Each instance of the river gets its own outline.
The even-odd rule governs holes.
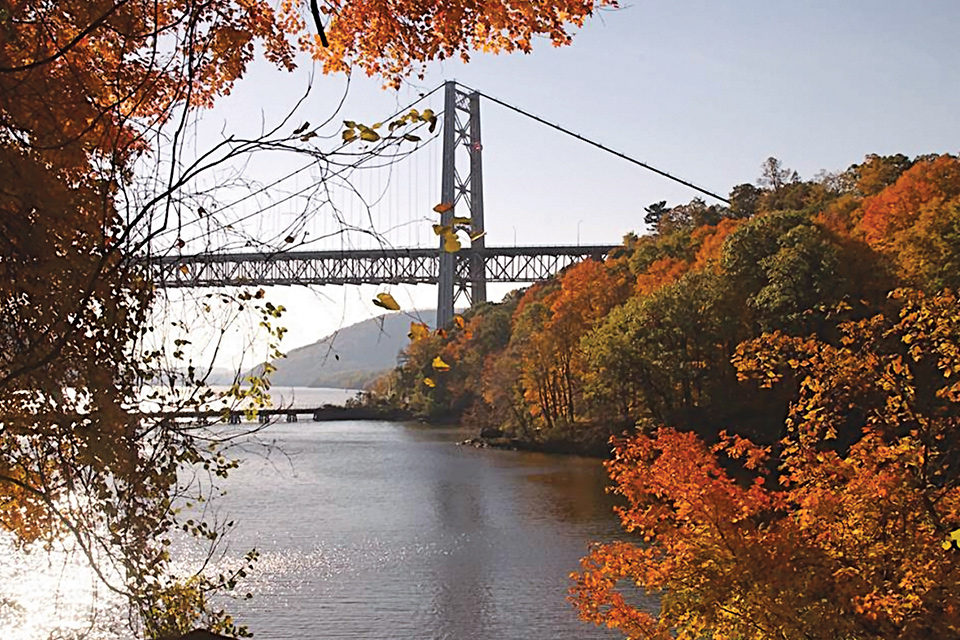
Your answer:
[[[220,564],[229,568],[248,549],[257,548],[261,557],[242,590],[255,597],[228,602],[239,623],[249,625],[257,638],[279,640],[334,638],[568,639],[618,637],[578,620],[566,597],[570,574],[593,541],[621,537],[599,460],[459,447],[455,443],[469,434],[459,429],[370,421],[275,424],[257,434],[260,444],[240,443],[238,451],[247,460],[221,484],[227,493],[215,503],[218,519],[237,521]],[[22,610],[6,620],[11,633],[0,633],[1,638],[45,638],[55,621],[48,612],[45,627],[30,610]],[[69,593],[58,595],[57,615],[78,617],[68,628],[83,628],[84,607],[68,607]],[[0,584],[6,584],[18,567],[0,562]],[[119,638],[102,632],[90,637]],[[5,621],[0,605],[0,630]],[[3,601],[13,601],[8,589]]]

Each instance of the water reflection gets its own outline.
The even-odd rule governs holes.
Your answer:
[[[227,494],[219,501],[219,519],[236,519],[238,526],[213,573],[233,567],[247,550],[257,547],[262,557],[241,593],[254,592],[254,599],[223,603],[261,639],[290,640],[322,638],[455,638],[459,639],[596,638],[617,636],[578,621],[566,598],[569,572],[575,570],[590,541],[619,535],[600,461],[456,447],[453,443],[465,435],[455,430],[372,422],[279,424],[268,427],[256,437],[279,442],[284,452],[253,456],[223,484]],[[24,623],[21,615],[19,635],[0,633],[2,639],[32,640],[46,636]],[[185,565],[202,560],[201,550],[180,546]],[[89,622],[90,616],[61,607],[58,614]],[[0,565],[4,584],[20,569]],[[122,633],[103,633],[94,640],[122,639]]]

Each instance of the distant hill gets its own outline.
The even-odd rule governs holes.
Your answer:
[[[408,335],[411,319],[409,314],[394,313],[367,320],[344,328],[314,343],[289,351],[286,358],[273,362],[277,370],[269,376],[273,386],[327,387],[353,389],[363,388],[382,373],[396,367],[398,354],[408,341]],[[415,313],[425,320],[435,317],[435,311],[426,310]],[[263,370],[261,364],[245,375],[256,374]]]

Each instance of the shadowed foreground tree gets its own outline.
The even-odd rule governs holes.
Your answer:
[[[213,442],[174,422],[135,415],[144,382],[164,382],[172,391],[176,377],[157,378],[163,361],[182,359],[187,337],[177,338],[168,354],[151,340],[150,309],[156,297],[136,258],[182,248],[180,232],[190,217],[208,216],[193,186],[198,177],[263,148],[299,150],[316,132],[283,124],[253,140],[227,137],[207,151],[187,153],[197,113],[228,93],[257,55],[282,68],[293,68],[296,45],[314,48],[316,25],[303,20],[308,3],[287,1],[276,7],[262,0],[69,0],[57,4],[30,0],[5,4],[0,11],[0,524],[22,551],[33,543],[72,538],[107,587],[130,599],[135,632],[152,637],[185,632],[200,622],[232,636],[241,632],[226,613],[208,611],[208,591],[235,586],[237,576],[172,576],[168,546],[171,533],[178,529],[213,540],[218,534],[208,523],[180,520],[175,509],[186,488],[179,482],[192,468],[222,477],[235,465]],[[608,0],[559,0],[550,3],[478,2],[461,0],[442,6],[377,1],[321,2],[331,46],[320,53],[331,71],[356,63],[394,83],[414,65],[473,49],[528,50],[532,36],[547,35],[556,45],[570,42],[569,30]],[[261,292],[246,292],[226,301],[250,307],[269,329],[283,311],[263,301]],[[195,367],[183,361],[186,381],[195,382]],[[256,384],[237,396],[258,396],[264,389]],[[200,390],[191,403],[210,398]],[[325,154],[307,149],[319,161]]]
[[[625,529],[642,537],[643,542],[598,545],[584,561],[572,596],[582,618],[618,629],[631,638],[846,639],[909,639],[957,637],[960,632],[960,559],[946,542],[960,524],[960,320],[957,295],[948,291],[934,296],[902,291],[899,317],[879,316],[843,325],[839,345],[775,332],[741,345],[734,361],[742,376],[770,385],[797,384],[799,394],[786,423],[787,433],[777,453],[738,437],[724,435],[712,446],[692,434],[666,428],[619,442],[607,468],[628,505],[619,511]],[[626,580],[662,597],[659,615],[634,606],[620,588]]]

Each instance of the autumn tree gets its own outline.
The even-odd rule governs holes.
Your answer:
[[[735,361],[742,375],[766,385],[795,384],[798,395],[787,420],[785,436],[777,453],[740,437],[724,435],[712,445],[693,434],[666,428],[619,442],[608,467],[626,506],[619,511],[624,527],[644,541],[598,545],[585,560],[572,595],[582,618],[620,630],[630,638],[833,638],[872,639],[954,637],[960,630],[960,567],[949,537],[960,525],[960,453],[957,436],[960,395],[960,325],[957,294],[948,292],[932,296],[904,291],[899,313],[848,323],[838,344],[774,333],[743,344]],[[660,597],[659,612],[639,606],[635,595],[621,590],[627,580]]]
[[[483,2],[476,0],[458,0],[451,4],[438,5],[411,1],[388,3],[378,0],[327,0],[319,5],[319,13],[328,20],[327,33],[328,47],[318,35],[301,36],[300,43],[322,61],[326,71],[346,71],[355,65],[371,75],[383,76],[389,84],[395,85],[414,68],[422,69],[423,63],[457,57],[467,62],[471,50],[490,52],[531,52],[535,39],[542,38],[559,47],[572,42],[571,27],[579,27],[599,9],[617,7],[617,0],[560,0],[533,3],[516,0],[498,0]],[[294,31],[303,31],[310,23],[302,18],[306,0],[284,0],[284,13]]]
[[[612,309],[625,300],[629,290],[628,283],[615,265],[589,260],[568,268],[550,286],[531,289],[521,302],[515,314],[510,346],[512,355],[520,359],[520,377],[528,410],[544,430],[546,438],[555,428],[573,425],[583,412],[580,403],[582,391],[583,366],[580,345],[581,338]]]
[[[887,181],[898,175],[894,182],[865,199],[859,211],[854,213],[859,219],[856,229],[874,249],[893,259],[899,276],[908,284],[936,290],[943,287],[954,287],[959,284],[957,266],[960,262],[960,245],[957,241],[960,230],[960,160],[954,156],[943,155],[937,157],[921,159],[904,171],[898,173],[904,163],[895,159],[886,163],[875,159],[871,164],[879,164],[887,170],[876,169],[874,173],[881,173]]]
[[[595,411],[607,413],[601,407],[617,406],[621,419],[653,418],[659,422],[674,423],[679,417],[678,412],[688,411],[710,402],[712,381],[724,379],[720,371],[729,357],[723,336],[727,314],[722,311],[724,289],[719,277],[711,272],[692,272],[648,295],[634,297],[608,315],[583,341],[586,362],[588,399],[595,405]]]
[[[913,161],[902,154],[897,154],[890,156],[882,156],[874,154],[869,154],[862,163],[852,166],[846,173],[851,186],[862,196],[873,196],[897,181],[901,175],[913,165]]]
[[[141,385],[149,380],[175,387],[177,377],[158,378],[160,362],[182,359],[189,328],[184,326],[168,352],[150,339],[151,309],[157,298],[141,264],[145,255],[178,251],[183,227],[204,215],[212,226],[225,224],[196,191],[196,181],[207,172],[267,147],[324,156],[309,145],[316,132],[284,121],[254,140],[228,136],[208,150],[189,150],[198,112],[229,92],[258,55],[281,68],[292,69],[298,44],[324,58],[328,71],[357,65],[393,83],[420,63],[474,49],[527,51],[534,36],[547,35],[556,45],[569,42],[571,29],[608,2],[571,0],[538,4],[457,2],[442,6],[372,2],[320,2],[327,24],[313,18],[315,3],[220,0],[70,0],[55,4],[33,1],[6,3],[0,12],[0,339],[0,524],[21,546],[71,535],[106,585],[131,600],[139,632],[152,637],[185,630],[200,621],[230,633],[240,633],[226,613],[206,612],[208,590],[232,585],[235,577],[172,577],[167,545],[172,531],[182,526],[202,537],[217,537],[206,523],[181,523],[174,509],[182,488],[177,475],[187,466],[223,475],[235,464],[174,421],[137,416]],[[268,328],[282,312],[253,291],[227,295],[227,303],[253,308]],[[195,381],[195,365],[182,361],[188,380]],[[190,401],[198,403],[210,398],[202,389]],[[320,47],[322,29],[330,45]]]

